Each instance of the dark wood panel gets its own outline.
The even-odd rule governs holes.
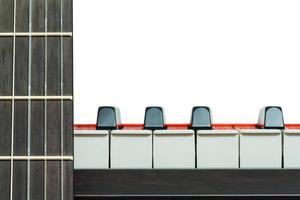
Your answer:
[[[44,197],[44,161],[31,161],[30,164],[30,199],[35,200],[43,199]]]
[[[47,104],[47,155],[57,156],[60,155],[61,143],[61,139],[60,141],[61,135],[61,119],[60,112],[61,114],[60,106],[60,102],[58,101],[48,101]]]
[[[139,196],[135,197],[75,197],[74,200],[298,200],[299,198],[300,197],[295,197],[287,196],[283,197],[275,196],[225,196],[227,197],[221,196],[213,196],[215,197],[207,196],[200,196],[202,197],[196,196],[184,196],[176,197],[164,196],[146,197],[142,197]]]
[[[61,91],[61,62],[60,57],[61,59],[60,44],[61,44],[60,37],[48,37],[48,49],[47,53],[48,69],[47,73],[48,75],[47,79],[48,91],[48,95],[60,95]]]
[[[44,101],[32,101],[31,106],[31,141],[30,139],[31,146],[30,144],[31,151],[31,155],[35,156],[44,155],[44,140],[45,128],[44,130],[45,124],[45,116]]]
[[[31,0],[32,2],[32,32],[44,32],[45,30],[45,1],[43,0]]]
[[[12,82],[12,38],[7,37],[0,38],[0,95],[2,96],[11,95],[12,93],[11,80]],[[9,156],[11,153],[11,136],[12,132],[11,115],[12,104],[11,101],[0,101],[0,156]],[[10,161],[0,161],[0,199],[8,199],[10,195]],[[0,1],[0,31],[9,31],[10,23],[9,19],[10,3],[9,1]],[[3,19],[6,24],[3,24]],[[6,14],[9,16],[4,16]]]
[[[14,155],[23,155],[21,156],[27,155],[27,135],[28,131],[27,127],[28,121],[27,113],[28,113],[27,101],[15,101],[14,116]],[[27,186],[27,161],[14,161],[14,165],[13,171],[14,169],[13,178],[13,191],[18,191],[13,193],[13,199],[17,200],[21,200],[26,199],[27,189],[26,184]]]
[[[19,0],[17,1],[16,2],[16,31],[19,32],[28,32],[29,30],[29,0]]]
[[[61,130],[60,125],[61,127],[60,108],[60,101],[50,101],[46,104],[48,104],[47,113],[47,155],[60,155],[61,142],[60,137]],[[60,166],[61,168],[60,161],[48,161],[47,172],[47,195],[48,199],[59,199],[61,194],[60,193],[61,181],[60,183],[61,178],[60,177],[61,171]]]
[[[65,37],[63,41],[63,75],[64,85],[63,89],[64,91],[64,95],[73,95],[73,47],[72,49],[73,41],[72,37]]]
[[[10,195],[10,165],[11,167],[10,161],[1,161],[0,164],[0,197],[1,200],[8,199],[9,199]]]
[[[160,196],[179,196],[188,195],[192,196],[223,195],[231,195],[229,196],[240,195],[248,196],[255,195],[296,195],[300,196],[300,170],[75,170],[74,177],[74,190],[75,196],[97,196],[101,197],[108,196],[149,196],[153,195]]]
[[[29,46],[28,41],[28,37],[18,37],[16,38],[15,55],[15,59],[16,57],[15,64],[15,95],[19,95],[23,96],[28,95],[28,59],[29,53],[28,55],[29,49],[28,51]]]
[[[5,95],[12,95],[12,83],[11,85],[12,79],[12,61],[13,43],[13,39],[9,37],[0,37],[0,86],[1,84],[0,91],[0,95],[4,96]]]
[[[14,10],[13,4],[13,0],[0,0],[0,32],[13,32],[13,21],[14,23],[13,16],[13,8]]]
[[[26,200],[27,198],[27,161],[14,161],[14,165],[13,170],[14,171],[13,176],[13,196],[12,196],[14,200]]]
[[[48,16],[48,32],[60,32],[61,28],[61,0],[52,0],[50,1],[48,0],[48,12],[47,10]]]
[[[73,155],[73,101],[64,101],[64,105],[63,103],[64,109],[64,114],[63,118],[64,128],[64,150],[63,154],[66,155]]]
[[[15,101],[14,112],[14,155],[26,156],[27,155],[28,147],[27,143],[28,135],[28,105],[27,101]]]
[[[44,38],[40,37],[33,37],[32,40],[32,54],[31,73],[32,78],[31,83],[31,91],[32,95],[42,96],[46,93],[44,91],[45,85],[45,43]]]
[[[64,198],[65,200],[69,200],[73,199],[73,161],[64,161],[63,164],[64,165],[63,172],[64,173],[63,177],[64,183],[63,182]]]
[[[47,164],[47,199],[56,200],[60,199],[61,195],[61,179],[60,172],[61,172],[60,168],[61,166],[60,161],[48,161]]]
[[[31,47],[32,45],[32,57],[31,74],[32,78],[31,85],[31,91],[32,95],[44,96],[45,94],[45,52],[45,41],[44,37],[33,37]],[[31,124],[32,128],[31,133],[31,155],[44,155],[45,125],[45,105],[44,101],[32,101],[31,106]],[[47,171],[45,175],[44,161],[30,161],[30,199],[44,199],[44,178],[47,173]],[[32,0],[32,32],[43,32],[45,29],[45,7],[44,0]]]
[[[11,152],[11,136],[12,132],[11,117],[12,117],[11,113],[12,105],[11,101],[0,101],[0,155],[3,156],[10,156]]]
[[[28,37],[17,37],[15,45],[16,49],[15,50],[15,95],[19,96],[20,95],[24,96],[28,95],[28,54],[29,50]],[[23,100],[21,101],[15,101],[14,110],[14,155],[20,155],[24,156],[27,155],[28,147],[27,149],[28,123],[28,101]],[[27,161],[14,161],[13,170],[13,199],[18,200],[25,200],[27,196]],[[21,1],[16,1],[16,32],[28,32],[28,28],[29,24],[28,22],[29,12],[29,0],[23,0]]]
[[[73,9],[72,0],[63,0],[63,30],[61,31],[66,32],[73,32]]]

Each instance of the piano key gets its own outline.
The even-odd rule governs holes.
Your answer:
[[[109,168],[109,131],[105,130],[76,130],[74,133],[74,169],[105,169]]]
[[[281,130],[271,129],[247,129],[243,130],[240,130],[240,168],[255,168],[259,169],[270,168],[282,168],[282,139]]]
[[[284,168],[294,168],[299,169],[300,167],[300,158],[299,154],[300,150],[300,130],[284,130],[283,133],[283,143],[284,141],[283,148],[283,152],[284,164]]]
[[[159,129],[164,129],[165,127],[164,112],[162,107],[147,107],[145,111],[144,124],[144,129],[148,129],[152,130]]]
[[[215,168],[213,169],[221,168],[225,169],[226,168],[239,168],[239,136],[237,130],[197,130],[197,168]]]
[[[152,131],[148,130],[112,130],[111,135],[111,169],[122,168],[128,168],[137,169],[148,168],[152,168]]]
[[[165,168],[169,169],[174,168],[176,169],[181,168],[195,168],[195,135],[193,130],[155,130],[153,137],[153,152],[154,168]]]
[[[270,129],[284,129],[284,123],[282,111],[281,107],[275,106],[269,106],[262,108],[259,115],[259,120],[258,124],[259,128]]]
[[[103,106],[98,108],[98,113],[97,118],[96,129],[99,130],[110,130],[117,129],[119,124],[121,124],[120,112],[119,108],[115,107],[107,106]]]
[[[195,106],[197,107],[193,107],[192,111],[191,124],[191,128],[195,130],[204,129],[211,129],[212,127],[211,123],[212,123],[211,115],[211,111],[209,107],[203,106]]]

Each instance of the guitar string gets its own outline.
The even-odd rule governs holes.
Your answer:
[[[28,41],[29,45],[28,60],[28,96],[31,96],[31,77],[32,53],[32,38],[33,37],[29,36]],[[28,121],[27,128],[28,126],[27,135],[27,139],[28,137],[27,144],[27,155],[30,156],[31,156],[31,99],[28,99]],[[31,170],[31,162],[29,158],[27,161],[27,200],[30,200],[30,188],[31,184],[30,180]],[[29,27],[28,27],[30,34],[32,31],[32,0],[29,0]]]
[[[44,111],[45,109],[44,118],[44,156],[47,156],[47,99],[45,99],[44,104]],[[45,76],[44,92],[45,94],[43,95],[47,96],[47,67],[48,69],[47,62],[47,36],[46,34],[44,40],[45,44],[45,59],[44,63],[45,67],[44,78]],[[44,200],[47,200],[47,160],[44,160]],[[45,0],[45,20],[44,24],[45,28],[45,33],[47,32],[47,28],[48,22],[47,24],[48,6],[48,0]]]
[[[17,37],[13,36],[13,48],[12,73],[12,96],[14,96],[15,92],[15,60],[16,42],[16,38]],[[12,109],[11,119],[12,123],[11,121],[12,128],[11,126],[11,156],[14,156],[14,117],[15,103],[13,98],[12,102],[11,111]],[[10,200],[14,199],[13,198],[13,189],[14,165],[14,161],[11,157],[10,174],[10,180],[11,178],[10,185]],[[14,0],[13,5],[13,31],[15,34],[16,30],[16,0]]]
[[[61,77],[61,91],[60,95],[63,96],[64,94],[64,89],[63,91],[64,83],[64,62],[63,51],[64,45],[63,40],[63,36],[61,36],[60,41],[60,54],[61,52],[60,59]],[[61,114],[60,112],[61,118],[61,156],[64,156],[64,137],[63,139],[64,133],[64,120],[63,122],[64,116],[64,108],[63,106],[64,102],[62,98],[60,102],[61,104]],[[61,200],[65,199],[64,198],[64,161],[62,158],[61,163]],[[63,6],[64,1],[62,0],[60,5],[61,9],[60,11],[61,13],[60,24],[60,31],[63,32]]]

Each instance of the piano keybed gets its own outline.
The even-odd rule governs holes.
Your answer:
[[[113,107],[99,107],[97,126],[75,126],[74,148],[75,165],[75,169],[300,169],[300,157],[298,153],[300,149],[300,126],[285,125],[283,121],[283,115],[280,107],[266,107],[262,109],[259,118],[259,123],[256,125],[238,125],[215,125],[211,123],[211,110],[207,107],[200,106],[193,108],[191,124],[171,125],[166,125],[164,121],[164,116],[163,109],[159,107],[150,107],[146,108],[144,124],[126,125],[121,125],[120,120],[120,113],[118,109]]]
[[[300,125],[294,124],[284,124],[282,111],[280,107],[266,107],[261,110],[257,124],[212,124],[210,107],[199,106],[192,109],[191,124],[166,124],[162,107],[147,107],[145,113],[144,124],[121,124],[119,110],[114,107],[99,107],[96,125],[75,125],[74,140],[74,187],[75,199],[88,199],[92,197],[96,199],[164,199],[241,199],[288,199],[300,197],[300,155]]]

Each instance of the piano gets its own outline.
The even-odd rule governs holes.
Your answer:
[[[192,109],[190,124],[166,124],[163,107],[146,107],[143,124],[121,124],[120,110],[116,107],[105,106],[99,107],[96,123],[87,125],[79,124],[74,126],[74,193],[76,199],[94,198],[99,199],[225,199],[294,199],[300,198],[300,153],[300,125],[284,123],[282,108],[277,106],[268,106],[260,109],[258,124],[212,124],[212,112],[210,108],[205,106],[197,106]]]
[[[166,124],[163,108],[159,107],[146,107],[143,124],[121,124],[119,108],[107,106],[99,108],[96,124],[84,125],[74,125],[73,118],[73,0],[0,0],[0,200],[42,200],[139,199],[300,199],[300,124],[284,124],[282,108],[274,106],[265,107],[260,111],[258,124],[212,124],[211,108],[199,106],[192,108],[191,120],[189,124]]]

